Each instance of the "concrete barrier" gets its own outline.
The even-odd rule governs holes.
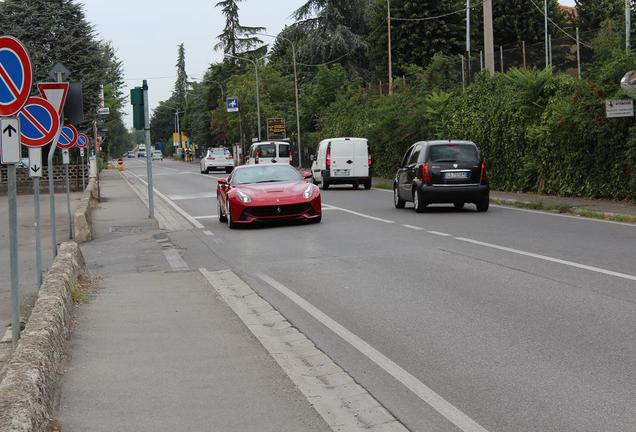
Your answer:
[[[84,259],[77,243],[70,242],[60,245],[59,253],[45,279],[39,293],[38,298],[19,343],[8,365],[5,377],[0,384],[0,432],[46,432],[53,412],[58,390],[58,381],[70,334],[71,321],[73,312],[72,289],[76,284],[80,275],[85,269]]]
[[[74,214],[74,225],[75,241],[78,243],[83,243],[92,240],[92,222],[91,217],[92,209],[97,201],[97,185],[96,180],[92,178],[90,180],[78,207]]]

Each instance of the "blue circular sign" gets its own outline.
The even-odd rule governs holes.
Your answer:
[[[45,99],[37,97],[32,97],[27,100],[26,104],[18,114],[20,125],[21,142],[26,146],[31,147],[41,147],[47,144],[53,140],[59,128],[60,123],[58,114],[54,107]]]
[[[60,134],[58,140],[58,147],[63,149],[67,149],[71,148],[76,144],[78,137],[78,131],[73,125],[69,124],[65,124],[60,130]]]

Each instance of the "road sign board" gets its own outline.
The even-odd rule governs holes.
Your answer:
[[[268,140],[285,139],[286,137],[286,124],[284,118],[272,118],[267,120],[267,130]]]
[[[631,99],[619,99],[613,100],[609,99],[611,100],[606,100],[606,112],[607,118],[613,118],[634,117],[634,101]]]
[[[42,149],[38,147],[39,148],[29,148],[29,176],[33,178],[34,177],[38,178],[42,177]]]
[[[98,108],[97,113],[98,115],[105,116],[110,114],[110,108],[108,107],[100,107],[102,108]]]
[[[62,80],[64,80],[69,77],[71,73],[63,64],[59,63],[56,63],[49,71],[49,77],[51,77],[51,79],[58,80],[58,75],[61,74],[62,76]]]
[[[32,67],[29,55],[25,47],[15,38],[8,36],[4,36],[0,38],[0,116],[12,116],[22,109],[29,97],[32,84]]]
[[[80,148],[80,156],[83,157],[84,157],[85,153],[85,149],[84,148]]]
[[[26,146],[31,147],[41,147],[54,140],[59,128],[60,124],[59,116],[54,107],[45,99],[38,97],[30,97],[23,108],[18,114],[20,125],[21,142]]]
[[[76,146],[81,149],[83,149],[87,148],[89,143],[89,139],[87,135],[83,133],[80,133],[77,139]]]
[[[68,82],[44,82],[37,85],[41,97],[49,101],[60,115],[62,114],[66,101],[70,85]]]
[[[2,163],[6,164],[19,163],[21,160],[20,135],[19,133],[20,127],[18,118],[4,118],[0,120],[1,146],[1,159]]]
[[[66,165],[70,164],[70,158],[69,149],[65,148],[66,149],[62,149],[63,164]]]
[[[226,102],[227,104],[227,112],[239,112],[239,101],[238,97],[228,97]]]
[[[58,140],[57,147],[64,149],[69,149],[73,147],[76,143],[79,135],[77,129],[71,124],[67,123],[61,128],[60,133]]]

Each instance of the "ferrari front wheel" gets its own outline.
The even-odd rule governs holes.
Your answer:
[[[227,222],[227,216],[223,214],[222,207],[219,200],[217,198],[217,207],[219,222],[223,223]]]

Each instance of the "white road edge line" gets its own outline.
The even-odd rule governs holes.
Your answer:
[[[422,231],[425,229],[423,228],[411,225],[401,225],[405,228],[417,231]]]
[[[426,231],[430,234],[442,237],[452,237],[452,235],[446,233],[434,231]]]
[[[488,432],[484,428],[411,374],[374,348],[291,290],[265,274],[258,274],[259,278],[275,289],[356,349],[370,360],[392,376],[450,422],[465,432]]]
[[[161,198],[169,205],[187,220],[195,227],[199,229],[203,229],[205,227],[201,223],[190,215],[166,196],[155,188],[154,189],[155,194]],[[131,172],[131,174],[139,179],[143,183],[147,186],[149,184],[136,174]]]
[[[372,220],[389,224],[393,224],[396,222],[389,220],[380,218],[365,214],[346,209],[334,206],[333,205],[323,204],[323,206],[330,209],[337,210],[354,215]]]
[[[195,216],[194,219],[200,220],[209,219],[213,219],[218,218],[218,215],[208,215],[204,216]]]
[[[551,262],[573,267],[590,271],[620,278],[629,280],[636,281],[636,276],[604,269],[597,267],[587,265],[565,260],[554,258],[547,256],[511,248],[461,237],[455,237],[456,240],[490,248],[504,251],[530,257]]]

